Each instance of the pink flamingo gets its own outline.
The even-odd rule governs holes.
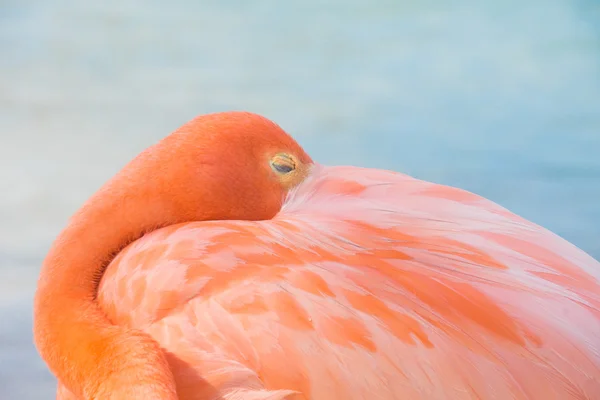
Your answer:
[[[351,167],[326,167],[316,164],[291,137],[269,120],[250,113],[234,112],[198,117],[138,156],[83,205],[57,239],[44,262],[35,299],[35,341],[40,353],[59,381],[58,399],[200,400],[269,399],[600,399],[600,263],[563,239],[485,199],[463,190],[421,181],[399,173]]]

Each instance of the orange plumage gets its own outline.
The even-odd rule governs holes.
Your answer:
[[[58,239],[44,263],[36,297],[35,336],[39,351],[59,380],[59,398],[66,399],[355,399],[600,399],[600,263],[561,238],[474,194],[387,171],[346,167],[326,167],[314,163],[293,140],[270,121],[249,113],[225,113],[199,117],[138,157],[85,204]]]

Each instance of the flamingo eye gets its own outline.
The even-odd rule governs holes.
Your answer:
[[[278,154],[273,157],[270,162],[271,168],[277,173],[283,175],[290,173],[296,169],[296,163],[294,159],[290,155],[281,153],[283,154]]]

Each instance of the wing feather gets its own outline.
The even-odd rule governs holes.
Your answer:
[[[253,222],[229,221],[190,223],[151,233],[124,250],[106,271],[98,299],[114,322],[149,331],[173,356],[173,365],[183,362],[196,372],[177,384],[190,385],[200,376],[221,394],[243,389],[256,391],[257,395],[290,396],[297,392],[309,398],[396,399],[594,399],[600,392],[600,268],[598,262],[563,239],[487,200],[458,189],[433,184],[390,172],[341,167],[321,170],[290,195],[280,215],[271,221]]]

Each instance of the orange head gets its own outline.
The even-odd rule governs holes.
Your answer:
[[[58,378],[75,396],[86,398],[103,398],[110,393],[115,398],[150,398],[175,399],[175,385],[162,351],[151,338],[139,332],[112,325],[98,307],[95,301],[98,283],[107,264],[120,249],[145,233],[159,227],[185,221],[234,219],[257,220],[271,218],[279,211],[288,190],[301,182],[309,171],[312,160],[292,138],[271,121],[254,114],[242,112],[231,112],[207,115],[196,118],[138,156],[85,203],[54,243],[42,266],[34,308],[34,338],[41,355]],[[125,378],[123,371],[135,371],[136,383]]]
[[[163,140],[143,153],[120,174],[126,175],[132,192],[148,191],[144,195],[148,202],[158,202],[169,212],[168,217],[177,220],[235,219],[257,220],[270,218],[279,211],[285,192],[303,180],[307,173],[312,160],[292,138],[273,122],[254,114],[242,112],[230,112],[201,116],[191,121]]]

